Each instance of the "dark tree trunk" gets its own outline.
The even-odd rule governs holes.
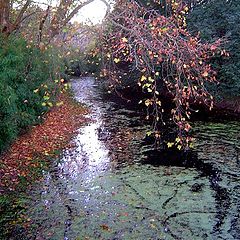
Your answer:
[[[26,12],[31,2],[31,0],[28,0],[26,1],[16,17],[16,21],[12,22],[10,17],[11,7],[11,1],[9,0],[0,0],[0,33],[4,33],[7,36],[11,34],[11,33],[19,28],[23,19],[24,19],[24,15]]]
[[[0,0],[0,32],[3,33],[7,33],[9,32],[11,28],[10,17],[10,0]]]

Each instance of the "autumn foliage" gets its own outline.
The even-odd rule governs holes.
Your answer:
[[[78,127],[85,121],[83,116],[87,111],[86,109],[75,103],[69,95],[63,93],[58,100],[63,104],[54,107],[45,115],[43,124],[33,127],[28,133],[21,136],[13,143],[9,150],[2,155],[0,159],[1,166],[0,173],[1,178],[0,187],[1,190],[14,190],[18,185],[20,181],[24,179],[25,181],[30,182],[37,176],[34,174],[35,170],[41,168],[42,161],[46,161],[57,152],[55,150],[60,150],[68,145],[70,140]]]
[[[149,110],[149,117],[153,117],[153,133],[158,141],[162,143],[162,134],[159,128],[159,123],[164,124],[163,117],[164,110],[160,99],[161,91],[167,92],[171,97],[175,107],[171,111],[172,116],[170,119],[178,126],[178,137],[172,143],[168,143],[168,146],[175,146],[179,149],[188,149],[190,145],[191,139],[188,134],[191,127],[188,121],[192,112],[191,103],[205,103],[211,110],[213,106],[213,98],[207,90],[206,85],[210,83],[216,83],[216,73],[209,62],[210,59],[217,54],[226,54],[225,50],[220,50],[221,41],[219,40],[213,43],[202,43],[198,35],[193,37],[186,29],[186,15],[188,11],[188,7],[181,1],[169,1],[172,11],[171,15],[167,17],[162,15],[157,10],[144,8],[134,1],[129,1],[121,0],[116,3],[117,8],[113,13],[108,16],[108,24],[104,33],[102,36],[104,44],[100,49],[104,52],[105,60],[104,67],[102,70],[102,76],[110,78],[113,85],[120,84],[122,77],[128,75],[132,72],[137,72],[138,79],[134,80],[141,86],[147,97],[142,102]],[[128,66],[127,68],[122,67],[123,65]]]

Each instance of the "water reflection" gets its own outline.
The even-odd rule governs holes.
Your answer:
[[[73,87],[77,100],[90,106],[89,123],[81,128],[73,141],[76,146],[70,149],[66,149],[58,163],[54,164],[45,175],[45,180],[42,186],[38,185],[32,193],[34,199],[29,213],[34,224],[38,225],[37,232],[38,239],[136,239],[140,240],[151,239],[240,239],[239,224],[239,182],[239,170],[231,161],[236,161],[235,154],[233,158],[232,144],[228,145],[218,142],[224,138],[218,136],[224,132],[223,125],[219,130],[209,129],[202,124],[198,124],[201,128],[196,135],[199,139],[198,153],[202,166],[202,171],[206,170],[207,160],[212,170],[216,169],[211,166],[215,162],[216,168],[233,175],[222,176],[222,180],[213,184],[209,175],[204,175],[195,168],[188,168],[173,165],[156,167],[148,165],[132,164],[123,164],[126,159],[128,153],[137,158],[141,157],[141,145],[139,139],[144,131],[142,127],[137,125],[131,113],[111,107],[110,111],[106,103],[100,98],[95,87],[94,79],[88,78],[73,81]],[[232,130],[228,129],[228,135],[235,141],[240,128],[233,125]],[[107,144],[109,131],[113,135],[114,149],[109,152]],[[220,195],[227,187],[232,190],[231,197],[225,201],[224,195]],[[121,163],[119,168],[114,169],[113,159],[117,159]],[[226,206],[230,201],[232,205],[230,207]],[[210,133],[214,134],[209,141]],[[213,147],[212,139],[216,140]],[[219,150],[223,150],[224,154]]]
[[[75,145],[74,149],[70,149],[65,151],[58,167],[60,168],[63,175],[67,175],[68,177],[77,178],[81,174],[87,174],[88,178],[93,177],[105,170],[109,169],[109,162],[110,162],[108,154],[108,149],[104,145],[98,138],[98,130],[101,126],[102,122],[100,118],[95,121],[90,122],[89,125],[82,128],[74,140]]]
[[[77,80],[72,81],[73,90],[75,93],[76,98],[79,102],[87,104],[90,108],[90,113],[88,117],[89,120],[87,125],[82,127],[78,132],[77,136],[73,140],[75,146],[73,149],[69,149],[65,150],[62,158],[58,166],[62,177],[67,176],[67,178],[78,178],[79,174],[83,174],[88,179],[94,178],[97,175],[101,174],[101,172],[109,169],[109,165],[110,161],[109,156],[109,152],[103,142],[99,139],[99,135],[103,130],[103,112],[104,108],[101,108],[94,100],[94,98],[97,102],[98,97],[98,93],[95,91],[93,78],[85,78],[81,81]]]

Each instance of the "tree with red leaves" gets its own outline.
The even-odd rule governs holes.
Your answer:
[[[198,36],[192,36],[186,29],[186,20],[185,16],[188,11],[188,6],[181,1],[168,1],[171,8],[171,15],[167,16],[163,16],[158,10],[143,7],[135,1],[129,1],[121,0],[116,3],[116,7],[114,11],[108,15],[106,29],[102,37],[103,46],[100,47],[105,57],[102,76],[106,76],[111,79],[114,85],[121,84],[122,76],[129,74],[129,71],[135,72],[138,77],[137,82],[147,94],[148,97],[142,101],[151,113],[147,118],[153,117],[153,132],[158,142],[163,142],[161,130],[158,126],[160,121],[164,124],[162,113],[163,115],[164,111],[160,98],[160,91],[167,91],[172,99],[174,106],[171,110],[172,117],[170,119],[178,126],[178,137],[172,142],[167,142],[168,147],[174,146],[179,149],[188,149],[192,140],[188,133],[191,127],[188,121],[192,112],[191,103],[206,104],[211,110],[213,106],[213,98],[206,88],[206,84],[212,83],[216,83],[216,74],[209,62],[210,59],[216,54],[225,54],[225,50],[220,50],[220,39],[214,43],[202,43]],[[121,63],[127,64],[129,68],[123,68]]]

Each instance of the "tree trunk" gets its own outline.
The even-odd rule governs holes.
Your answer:
[[[11,1],[9,0],[0,0],[0,33],[3,33],[8,36],[9,35],[14,31],[18,29],[23,19],[24,15],[26,12],[31,2],[31,0],[27,0],[19,12],[17,16],[16,14],[16,20],[13,22],[12,23],[10,17],[11,5]]]
[[[3,33],[8,33],[11,27],[10,18],[10,0],[0,0],[0,32]]]

